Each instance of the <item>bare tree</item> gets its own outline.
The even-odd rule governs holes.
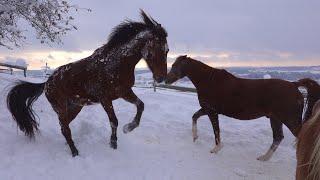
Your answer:
[[[21,48],[26,42],[27,37],[23,33],[28,30],[24,27],[22,27],[20,21],[24,20],[35,29],[37,39],[39,39],[41,43],[48,43],[52,42],[61,43],[61,36],[66,34],[68,31],[78,28],[71,21],[75,19],[70,15],[70,10],[74,10],[76,11],[80,8],[74,5],[69,5],[67,1],[61,0],[0,0],[0,45],[10,49],[14,47]],[[84,9],[90,11],[90,9]]]

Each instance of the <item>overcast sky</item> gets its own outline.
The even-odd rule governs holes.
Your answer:
[[[35,35],[32,30],[28,31],[27,36],[31,44],[22,49],[10,50],[0,47],[0,60],[13,61],[17,59],[26,59],[30,69],[38,69],[47,61],[49,66],[56,67],[88,56],[97,48],[106,42],[111,29],[125,19],[140,20],[139,13],[140,7],[166,28],[168,32],[169,54],[169,62],[173,61],[176,56],[186,54],[213,66],[271,66],[320,65],[320,1],[312,0],[305,1],[289,0],[222,0],[182,1],[170,0],[153,1],[147,0],[118,0],[114,1],[96,0],[69,0],[70,4],[76,4],[81,7],[90,8],[92,12],[80,11],[74,12],[75,22],[79,30],[70,32],[63,38],[64,44],[48,46],[40,44],[34,39]],[[143,67],[144,63],[138,66]]]

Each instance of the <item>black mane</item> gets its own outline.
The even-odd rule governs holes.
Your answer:
[[[109,50],[119,46],[127,42],[137,35],[139,33],[148,29],[153,30],[160,34],[159,35],[164,37],[165,38],[167,37],[167,33],[166,30],[151,17],[148,17],[142,9],[141,12],[141,16],[143,20],[143,22],[135,22],[131,20],[128,19],[121,23],[113,29],[110,35],[109,36],[107,44],[105,44],[105,50]]]

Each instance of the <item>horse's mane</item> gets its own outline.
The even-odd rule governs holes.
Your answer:
[[[314,146],[313,151],[310,158],[310,162],[307,164],[310,164],[310,174],[307,176],[310,177],[313,179],[320,179],[320,134],[318,131],[314,131],[314,133],[317,133],[317,137],[315,143],[314,141]],[[317,126],[314,124],[319,123],[320,123],[320,101],[318,101],[315,105],[313,111],[313,113],[310,119],[305,123],[304,127],[304,131],[307,132],[313,126]],[[298,142],[299,144],[300,137],[298,138]]]
[[[152,30],[156,30],[157,33],[164,38],[167,37],[167,33],[165,29],[152,18],[145,14],[144,10],[140,10],[140,13],[143,20],[143,22],[135,22],[129,19],[128,19],[121,23],[113,29],[109,36],[108,41],[104,46],[104,50],[105,49],[109,50],[119,46],[127,42],[141,32],[147,30],[147,29]]]
[[[215,73],[216,72],[225,73],[226,77],[237,77],[230,73],[224,69],[220,69],[212,67],[198,60],[191,58],[186,55],[178,56],[176,60],[189,60],[192,64],[192,70],[201,70],[199,71],[206,74],[207,79],[214,78],[212,77]]]

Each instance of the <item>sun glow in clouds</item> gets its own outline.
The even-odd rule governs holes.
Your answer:
[[[35,52],[31,52],[17,53],[13,55],[11,54],[1,54],[0,59],[8,60],[12,60],[22,58],[26,60],[28,64],[29,64],[28,69],[33,70],[40,69],[47,62],[50,67],[54,69],[55,68],[68,63],[79,60],[86,57],[91,55],[93,51],[70,52],[63,51],[33,51]]]
[[[226,53],[221,53],[217,55],[217,57],[222,59],[226,59],[230,57],[230,55]]]

